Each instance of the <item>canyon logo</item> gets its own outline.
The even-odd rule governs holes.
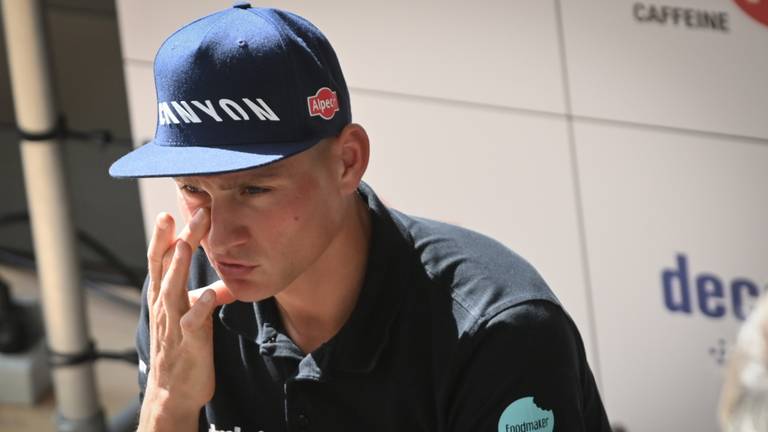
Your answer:
[[[768,26],[768,0],[734,0],[737,5],[745,12],[757,21],[767,26]]]
[[[184,123],[201,123],[209,118],[219,122],[224,121],[221,114],[222,110],[230,118],[235,121],[250,120],[249,114],[240,104],[246,105],[260,121],[280,121],[280,119],[263,99],[257,97],[255,102],[248,98],[242,98],[240,103],[231,99],[222,98],[217,100],[215,104],[209,99],[202,102],[195,100],[162,102],[158,102],[158,122],[159,126]],[[216,105],[221,110],[217,112]],[[203,112],[206,116],[201,116]]]

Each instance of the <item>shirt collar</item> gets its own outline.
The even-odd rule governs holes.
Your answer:
[[[365,276],[356,305],[349,318],[340,331],[319,349],[326,350],[327,362],[335,369],[348,372],[368,372],[374,368],[390,336],[390,330],[398,313],[403,292],[409,279],[407,261],[411,254],[403,252],[413,249],[408,247],[408,240],[395,223],[389,211],[367,184],[361,183],[358,192],[368,206],[371,214],[371,239]],[[266,352],[280,335],[281,324],[274,297],[253,303],[236,302],[222,306],[219,315],[223,324],[230,330],[243,335],[260,345],[262,354],[278,354],[273,352]]]

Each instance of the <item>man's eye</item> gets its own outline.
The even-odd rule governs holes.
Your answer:
[[[247,195],[257,195],[266,193],[270,191],[270,189],[262,187],[256,186],[247,186],[243,188],[243,193]]]
[[[191,185],[186,184],[180,186],[180,189],[184,192],[192,194],[197,194],[202,193],[202,191],[196,187]]]

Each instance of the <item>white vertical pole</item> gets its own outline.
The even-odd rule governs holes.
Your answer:
[[[30,212],[48,346],[57,353],[79,353],[85,351],[89,343],[85,305],[78,264],[74,232],[62,163],[60,144],[57,139],[42,141],[22,141],[21,149],[28,205]],[[2,0],[2,9],[16,119],[19,129],[32,133],[49,132],[56,125],[57,115],[50,77],[45,35],[44,18],[39,0]],[[105,429],[103,415],[98,402],[92,363],[86,362],[77,365],[55,368],[52,373],[58,413],[57,427],[59,431],[101,431]]]

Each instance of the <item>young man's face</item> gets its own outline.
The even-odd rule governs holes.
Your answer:
[[[201,243],[211,263],[234,296],[241,301],[256,301],[277,294],[306,272],[326,250],[341,227],[343,200],[337,186],[335,165],[327,140],[309,150],[268,166],[240,172],[208,176],[183,177],[174,179],[179,187],[178,198],[180,208],[187,220],[200,207],[210,208],[211,228]]]

